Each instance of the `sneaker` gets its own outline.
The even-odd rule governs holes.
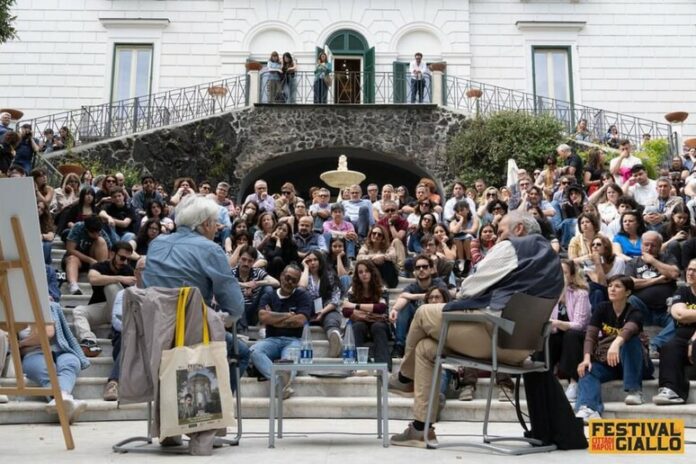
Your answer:
[[[393,393],[403,396],[409,397],[413,396],[414,386],[413,382],[406,383],[402,383],[399,379],[399,373],[397,372],[390,375],[388,386],[388,390]]]
[[[577,382],[571,382],[565,391],[565,394],[569,402],[575,402],[577,398],[577,394],[578,386]]]
[[[685,400],[678,395],[671,388],[663,387],[659,389],[657,395],[653,396],[652,400],[655,405],[661,405],[680,404],[685,403]]]
[[[641,390],[637,390],[633,391],[629,391],[627,395],[626,396],[624,401],[626,405],[639,405],[643,404],[643,394]]]
[[[575,417],[583,419],[584,423],[588,423],[591,419],[601,419],[601,415],[596,411],[584,405],[579,408]]]
[[[89,358],[96,357],[100,355],[102,351],[102,349],[95,340],[84,339],[79,343],[85,356]]]
[[[514,388],[506,384],[497,385],[499,390],[498,401],[500,402],[513,402],[515,393]]]
[[[83,294],[79,287],[80,286],[76,283],[71,283],[69,286],[69,291],[71,295],[81,295]]]
[[[7,395],[0,395],[0,404],[4,404],[9,402],[9,399]]]
[[[292,380],[290,372],[281,372],[279,375],[279,379],[282,389],[281,393],[284,400],[290,398],[294,394],[294,390],[291,387],[291,380]]]
[[[263,327],[258,330],[258,339],[265,339],[266,337],[266,331],[265,327]]]
[[[87,402],[80,400],[76,400],[71,398],[64,402],[66,405],[66,409],[67,415],[69,419],[69,423],[71,424],[77,421],[79,417],[87,408]]]
[[[426,448],[423,431],[419,431],[414,428],[413,423],[409,423],[409,424],[405,431],[400,434],[393,435],[390,440],[390,444],[396,446],[414,447],[421,448]],[[428,440],[435,445],[437,445],[437,438],[435,434],[434,428],[431,427],[428,431]]]
[[[472,401],[474,398],[475,391],[476,389],[474,385],[466,385],[461,388],[461,389],[458,397],[459,401]]]
[[[328,357],[332,358],[336,358],[341,357],[342,347],[342,338],[340,333],[337,329],[333,329],[329,331],[328,337],[329,345]]]
[[[399,344],[395,344],[392,349],[390,356],[392,358],[396,359],[403,358],[404,354],[404,348],[403,346]]]
[[[660,356],[658,348],[653,345],[650,345],[649,348],[649,357],[652,359],[659,359]]]
[[[118,382],[115,380],[109,380],[104,389],[103,396],[104,401],[118,401]]]

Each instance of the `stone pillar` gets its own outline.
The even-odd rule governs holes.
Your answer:
[[[254,104],[259,103],[260,87],[260,72],[257,70],[248,70],[249,82],[249,86],[248,90],[249,94],[249,106],[253,106]]]
[[[443,98],[443,72],[436,70],[432,72],[432,103],[442,106],[444,105]]]

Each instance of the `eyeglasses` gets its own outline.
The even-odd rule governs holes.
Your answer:
[[[425,206],[429,207],[431,206],[430,203],[424,202],[425,203],[420,203],[420,206]]]
[[[349,193],[352,195],[360,195],[360,192],[355,191],[354,193],[353,191]]]
[[[128,261],[129,257],[130,256],[118,255],[117,253],[116,258],[116,259],[122,262],[124,262]]]
[[[104,182],[107,183],[115,183],[116,181],[112,179],[105,179]]]
[[[687,268],[686,271],[686,273],[696,273],[696,268]]]
[[[379,237],[383,237],[384,235],[380,232],[371,232],[371,236]]]
[[[602,246],[604,245],[600,242],[595,242],[597,243],[592,243],[591,246],[594,247]]]
[[[391,208],[389,209],[385,209],[384,212],[387,213],[392,213],[396,211],[396,209]]]
[[[322,194],[324,193],[318,195],[321,197],[326,197],[330,195],[326,194]]]
[[[488,193],[487,192],[486,197],[495,197],[496,195],[496,193]]]
[[[208,186],[201,186],[201,189],[204,190],[210,190],[210,187]]]
[[[289,195],[293,193],[290,191],[283,191],[282,194],[285,195]]]
[[[559,183],[562,185],[569,185],[569,182],[567,181],[563,181]]]
[[[431,267],[428,265],[417,265],[413,267],[415,268],[413,269],[418,270],[427,270]]]

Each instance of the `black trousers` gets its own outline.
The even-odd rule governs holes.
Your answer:
[[[686,367],[690,365],[688,358],[688,349],[689,341],[696,328],[690,327],[679,327],[672,338],[661,347],[660,354],[659,379],[659,387],[666,387],[671,389],[686,401],[689,394],[689,380],[686,374]]]
[[[393,262],[389,261],[385,261],[384,263],[376,266],[380,273],[382,279],[385,285],[389,288],[395,288],[398,284],[399,277],[397,268]]]
[[[366,346],[367,341],[371,339],[373,343],[373,353],[374,361],[378,363],[387,363],[391,372],[392,363],[389,348],[389,325],[385,322],[374,322],[370,323],[362,322],[353,322],[352,326],[355,340],[356,347],[362,347]]]
[[[551,367],[558,365],[558,376],[564,378],[578,380],[577,367],[583,358],[583,347],[585,336],[585,332],[576,330],[560,331],[556,333],[552,333],[549,340],[549,346]]]

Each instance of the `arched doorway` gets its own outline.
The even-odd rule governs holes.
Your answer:
[[[339,155],[344,154],[348,156],[348,169],[365,173],[366,178],[361,185],[364,194],[369,183],[376,183],[380,188],[388,183],[394,186],[405,185],[412,195],[419,180],[424,177],[433,178],[437,184],[441,183],[422,168],[412,163],[401,160],[393,156],[359,148],[338,148],[316,149],[287,154],[268,161],[251,172],[240,182],[240,200],[244,199],[248,194],[253,193],[253,185],[256,180],[263,179],[267,182],[271,193],[279,192],[283,182],[292,182],[301,197],[306,199],[311,186],[326,187],[331,191],[332,200],[338,193],[338,189],[329,188],[319,177],[322,172],[336,169]]]
[[[333,62],[334,75],[333,88],[333,103],[344,104],[375,103],[375,47],[370,47],[364,36],[358,32],[348,29],[343,29],[333,33],[326,42],[325,47]],[[317,58],[324,49],[317,47]]]

